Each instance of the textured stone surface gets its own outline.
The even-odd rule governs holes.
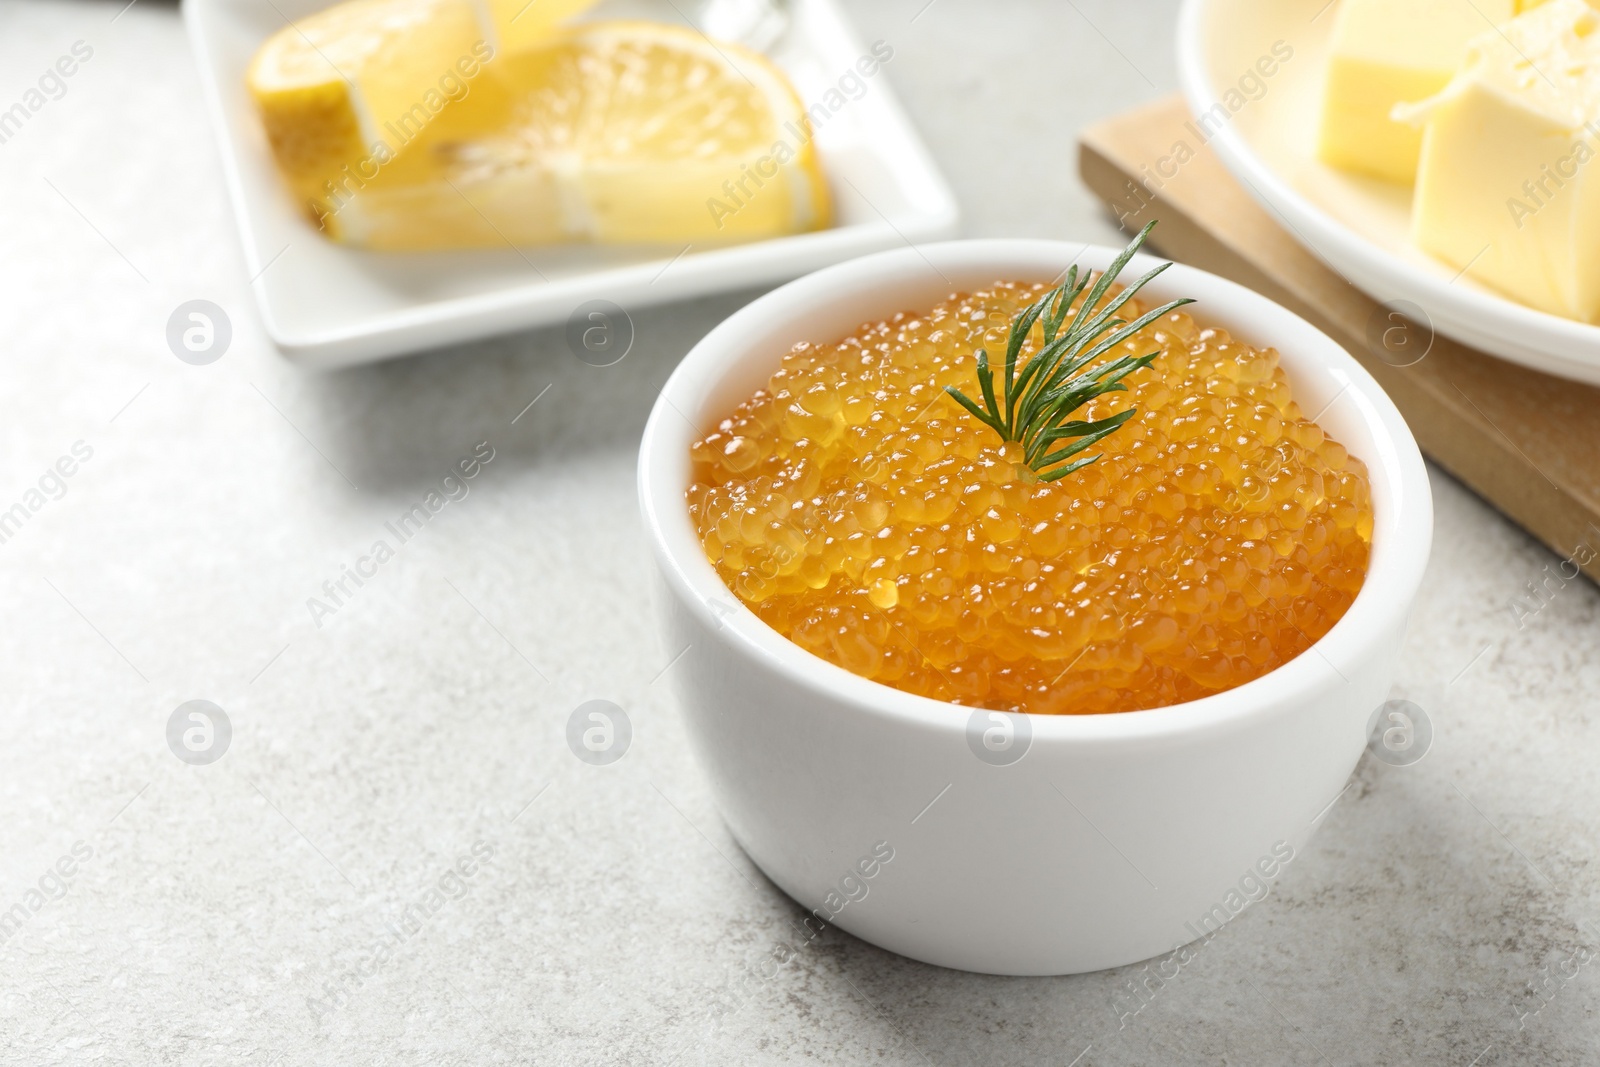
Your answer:
[[[1600,971],[1577,963],[1600,948],[1594,719],[1600,603],[1590,585],[1570,583],[1519,627],[1507,604],[1556,560],[1436,471],[1437,545],[1396,692],[1426,707],[1438,733],[1432,753],[1411,768],[1364,762],[1317,837],[1273,887],[1121,1028],[1111,1005],[1140,969],[1059,979],[1004,979],[933,970],[831,931],[803,948],[792,925],[800,910],[765,882],[727,837],[687,751],[644,602],[646,568],[632,485],[635,443],[657,388],[688,346],[750,293],[636,313],[638,344],[622,364],[602,370],[576,361],[556,332],[529,333],[369,369],[309,377],[284,364],[262,340],[177,11],[152,0],[135,4],[13,0],[0,7],[1,108],[79,38],[95,55],[1,150],[0,510],[81,439],[94,454],[1,550],[0,909],[23,903],[62,856],[92,851],[0,947],[0,1061],[9,1064],[1053,1064],[1594,1063]],[[959,193],[969,234],[1115,239],[1073,174],[1073,130],[1084,121],[1171,88],[1170,4],[913,3],[853,6],[863,34],[898,50],[887,72]],[[319,630],[304,604],[480,440],[496,448],[484,472]],[[236,334],[226,358],[206,368],[179,364],[162,339],[171,309],[198,296],[227,308]],[[613,699],[632,716],[633,749],[608,768],[576,761],[563,740],[568,713],[589,698]],[[232,718],[232,747],[210,767],[179,763],[164,741],[168,715],[191,698],[215,700]],[[477,841],[493,852],[414,933],[405,915]],[[308,1002],[387,943],[385,962],[320,1018]],[[767,979],[760,962],[783,944],[794,956]]]

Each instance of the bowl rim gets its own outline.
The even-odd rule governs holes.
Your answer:
[[[641,512],[654,557],[669,592],[708,632],[813,694],[875,716],[945,733],[964,734],[971,708],[907,692],[857,675],[802,648],[766,624],[731,591],[705,556],[674,473],[685,468],[689,445],[704,429],[689,418],[732,370],[754,360],[778,360],[788,345],[762,352],[759,341],[774,321],[823,306],[843,293],[861,295],[934,271],[984,272],[991,278],[1039,276],[1047,264],[1061,270],[1074,261],[1101,270],[1121,249],[1037,239],[967,239],[880,252],[816,271],[767,293],[724,320],[691,349],[661,389],[643,433],[637,472]],[[1432,501],[1422,456],[1399,412],[1372,376],[1331,337],[1268,298],[1219,276],[1176,263],[1146,290],[1157,299],[1178,289],[1217,309],[1219,319],[1253,318],[1266,324],[1249,342],[1295,352],[1284,361],[1322,366],[1340,386],[1331,403],[1348,394],[1371,441],[1371,455],[1362,455],[1374,477],[1374,547],[1364,585],[1343,617],[1304,653],[1256,679],[1191,702],[1126,712],[1028,716],[1033,743],[1154,741],[1237,727],[1307,700],[1346,676],[1335,664],[1355,665],[1396,622],[1403,624],[1421,581],[1431,547]],[[1162,260],[1142,253],[1129,264],[1133,271],[1147,270]],[[880,318],[900,309],[885,307]]]

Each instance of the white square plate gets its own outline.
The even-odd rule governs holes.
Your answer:
[[[184,0],[183,9],[222,152],[224,167],[257,300],[268,334],[289,358],[310,367],[335,367],[566,320],[579,305],[594,298],[637,307],[725,290],[776,283],[867,252],[953,236],[959,217],[953,196],[894,98],[882,69],[865,82],[866,90],[817,126],[816,141],[834,198],[835,226],[824,231],[702,251],[581,245],[446,253],[372,253],[339,246],[322,237],[297,209],[280,180],[244,82],[247,64],[262,41],[285,23],[327,6],[327,0]],[[793,0],[791,27],[771,56],[786,71],[807,107],[822,101],[865,51],[831,0]],[[671,0],[662,0],[642,13],[681,23]]]

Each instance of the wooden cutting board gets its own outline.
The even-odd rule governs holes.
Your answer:
[[[1564,558],[1573,558],[1592,579],[1600,580],[1600,389],[1556,378],[1496,359],[1407,322],[1360,292],[1304,249],[1231,177],[1210,146],[1203,147],[1169,179],[1154,176],[1153,167],[1178,140],[1193,141],[1182,128],[1190,116],[1180,97],[1173,96],[1090,127],[1079,138],[1079,165],[1082,178],[1132,232],[1154,217],[1161,220],[1150,241],[1169,257],[1233,279],[1292,309],[1341,343],[1375,376],[1407,420],[1424,453]],[[1409,362],[1430,341],[1424,358]]]

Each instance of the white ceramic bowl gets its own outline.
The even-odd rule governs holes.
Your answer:
[[[870,682],[810,654],[769,628],[735,598],[705,557],[685,506],[690,443],[765,381],[794,342],[834,340],[860,325],[1002,279],[1051,280],[1073,261],[1104,269],[1116,250],[1031,240],[973,240],[881,253],[819,271],[775,290],[728,318],[693,349],[668,381],[644,432],[639,471],[642,510],[659,576],[658,606],[668,649],[690,649],[672,672],[694,748],[733,836],[769,878],[807,909],[865,940],[921,961],[972,971],[1024,975],[1072,973],[1126,964],[1186,944],[1239,910],[1233,903],[1263,893],[1344,785],[1364,747],[1369,717],[1387,695],[1431,542],[1431,497],[1422,458],[1400,415],[1372,378],[1335,342],[1292,313],[1245,288],[1195,269],[1176,265],[1147,288],[1148,297],[1196,297],[1195,316],[1253,343],[1277,347],[1302,405],[1370,466],[1376,526],[1368,579],[1349,611],[1312,650],[1258,680],[1206,699],[1160,709],[1108,715],[1025,717],[1032,741],[1021,760],[1001,767],[977,757],[967,738],[970,710]],[[1129,277],[1156,262],[1140,256]]]
[[[1179,75],[1186,101],[1194,114],[1228,115],[1211,137],[1201,138],[1193,125],[1184,135],[1192,150],[1208,144],[1237,179],[1306,248],[1378,302],[1412,301],[1441,333],[1475,349],[1552,374],[1600,385],[1600,327],[1524,306],[1415,247],[1410,238],[1411,187],[1361,177],[1324,165],[1314,156],[1325,73],[1335,15],[1329,0],[1184,0],[1176,35]],[[1243,77],[1254,97],[1231,113],[1220,101]],[[1293,51],[1287,62],[1272,63],[1274,46]],[[1262,80],[1264,68],[1275,72]]]

